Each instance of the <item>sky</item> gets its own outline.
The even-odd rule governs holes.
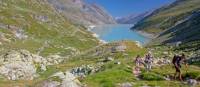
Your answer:
[[[120,17],[127,16],[131,14],[135,14],[135,15],[143,13],[149,10],[152,10],[160,7],[166,4],[172,3],[172,2],[176,0],[86,0],[87,2],[92,3],[96,3],[100,5],[106,9],[113,17]]]

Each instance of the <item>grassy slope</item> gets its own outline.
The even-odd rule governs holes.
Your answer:
[[[77,49],[78,51],[82,51],[86,49],[90,48],[96,45],[98,41],[94,38],[82,27],[75,26],[67,21],[61,15],[56,13],[56,12],[47,2],[39,0],[20,0],[16,1],[12,0],[1,0],[0,11],[0,17],[1,15],[0,23],[7,25],[20,27],[18,28],[21,28],[16,30],[18,30],[22,29],[25,35],[28,35],[28,38],[26,39],[21,40],[16,38],[14,34],[12,29],[1,29],[0,31],[4,33],[6,38],[10,40],[12,42],[5,42],[2,41],[3,45],[0,45],[1,49],[0,53],[2,53],[8,50],[13,49],[25,49],[31,51],[32,53],[36,53],[39,49],[40,48],[44,47],[44,50],[41,51],[41,55],[46,56],[52,54],[59,54],[64,56],[69,55],[72,50],[70,49],[66,49],[64,48],[71,47]],[[48,22],[40,22],[42,21],[36,19],[35,16],[44,16],[48,18]]]
[[[73,49],[65,49],[69,47],[70,47],[74,48],[79,51],[85,51],[85,50],[95,46],[99,44],[96,38],[94,38],[90,32],[87,32],[84,27],[74,25],[63,18],[61,14],[57,14],[55,10],[44,0],[0,0],[0,24],[12,26],[16,26],[17,28],[16,29],[12,28],[8,29],[7,27],[3,28],[2,26],[0,29],[0,33],[4,35],[4,37],[0,36],[0,43],[1,41],[0,50],[0,54],[3,54],[9,50],[16,49],[24,49],[29,51],[32,53],[37,53],[40,48],[44,48],[39,55],[46,56],[53,54],[58,54],[62,56],[72,55]],[[1,78],[0,81],[0,87],[9,87],[18,86],[22,87],[33,86],[37,83],[46,79],[55,72],[59,70],[54,67],[56,66],[49,66],[47,71],[45,72],[41,72],[41,77],[36,78],[35,80],[27,81],[11,81]],[[14,32],[22,30],[24,34],[28,36],[28,38],[24,39],[19,39],[15,36]],[[37,16],[44,16],[48,18],[48,22],[43,22],[39,19],[35,18]],[[73,65],[73,62],[69,64]]]
[[[199,3],[200,5],[200,1],[198,0],[182,0],[184,1],[179,0],[178,1],[172,4],[173,5],[166,6],[155,11],[153,14],[146,18],[135,26],[134,28],[145,31],[150,33],[157,34],[175,25],[177,22],[182,20],[188,16],[193,12],[191,11],[194,11],[200,8]]]
[[[182,83],[178,81],[169,81],[163,80],[163,77],[169,75],[171,78],[175,72],[173,67],[170,63],[170,65],[166,65],[159,67],[158,66],[153,68],[153,69],[150,73],[146,73],[144,69],[144,67],[142,67],[142,75],[144,76],[143,80],[137,80],[135,76],[132,73],[132,67],[134,67],[133,59],[134,59],[137,54],[139,54],[143,56],[146,52],[145,48],[135,51],[137,49],[133,49],[131,48],[124,53],[129,55],[124,55],[120,53],[114,54],[119,56],[114,57],[115,59],[115,61],[106,63],[102,72],[96,73],[88,76],[83,80],[81,81],[86,84],[88,85],[86,86],[93,87],[117,87],[115,86],[119,83],[124,83],[129,82],[133,84],[134,86],[135,87],[139,87],[147,85],[155,87],[153,86],[167,87],[171,86],[176,87],[187,87],[187,85]],[[200,79],[200,68],[196,66],[190,65],[188,70],[188,74],[189,76],[193,76],[193,78],[198,79]],[[156,50],[156,54],[158,52],[162,52],[169,49],[165,48],[161,48],[161,50]],[[183,76],[185,76],[187,75],[186,71],[185,73],[186,67],[185,69],[183,65],[182,72],[183,70]],[[113,63],[117,61],[119,61],[122,63],[119,65],[117,65]],[[159,55],[155,55],[156,58],[162,56],[162,54],[157,54]],[[135,47],[133,44],[132,47]],[[170,58],[172,58],[171,56]]]
[[[162,44],[171,43],[179,41],[181,41],[185,44],[183,44],[179,47],[176,49],[187,51],[195,51],[199,49],[199,46],[198,46],[200,38],[199,33],[200,28],[199,27],[199,16],[196,16],[186,21],[184,20],[186,19],[192,15],[194,14],[194,12],[199,10],[200,8],[200,1],[198,0],[177,0],[177,1],[168,6],[166,6],[156,10],[153,14],[149,16],[137,24],[134,28],[144,31],[148,33],[152,33],[159,37],[156,37],[153,41],[148,44],[151,45],[158,45]]]
[[[145,49],[142,49],[136,46],[135,43],[131,42],[127,41],[129,42],[124,42],[124,44],[128,45],[128,50],[125,52],[129,55],[123,55],[123,53],[117,53],[113,55],[109,55],[111,54],[113,54],[108,51],[115,43],[111,43],[104,45],[103,45],[92,50],[87,53],[80,55],[74,57],[69,59],[62,63],[57,65],[49,66],[48,67],[47,71],[38,73],[41,75],[41,76],[31,81],[16,81],[0,80],[0,86],[4,87],[5,86],[7,87],[12,86],[10,87],[20,85],[21,87],[28,86],[34,87],[37,84],[39,84],[44,81],[50,78],[47,78],[58,71],[65,71],[70,69],[76,67],[83,65],[91,64],[95,64],[100,61],[100,60],[105,58],[108,56],[114,57],[116,61],[118,61],[122,62],[122,65],[117,66],[113,63],[115,62],[109,62],[105,64],[105,71],[98,73],[92,78],[89,75],[88,79],[83,82],[88,81],[91,83],[87,83],[93,87],[93,85],[94,83],[94,86],[98,86],[99,83],[94,82],[96,78],[97,80],[100,73],[108,75],[112,75],[111,79],[112,78],[119,81],[114,81],[111,83],[115,84],[116,82],[120,82],[127,81],[125,77],[125,79],[118,80],[118,78],[122,78],[127,76],[127,79],[131,80],[135,78],[128,78],[132,76],[131,72],[130,71],[129,72],[130,68],[125,68],[129,65],[133,66],[132,65],[132,57],[136,55],[136,54],[140,54],[142,55],[147,52],[146,51]],[[107,51],[99,56],[92,56],[96,53],[96,49],[101,49]],[[111,81],[113,80],[102,78],[99,79],[105,79],[106,81],[110,80]],[[113,74],[118,75],[122,75],[120,76],[115,77]],[[128,64],[127,61],[130,61]],[[123,73],[125,74],[120,74]],[[116,43],[118,43],[117,41]],[[93,78],[94,80],[92,80]],[[109,82],[108,84],[110,84]],[[107,85],[106,83],[105,85]],[[89,54],[91,55],[88,55]],[[120,69],[122,70],[119,70]],[[90,78],[92,79],[89,79]],[[90,81],[91,80],[93,81]]]

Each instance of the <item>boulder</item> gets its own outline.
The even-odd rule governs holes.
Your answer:
[[[84,76],[94,73],[99,72],[102,68],[103,64],[99,63],[96,65],[83,65],[79,67],[74,68],[70,71],[73,75],[78,76]]]
[[[55,73],[52,77],[58,76],[56,77],[60,77],[58,78],[62,79],[62,81],[59,87],[81,87],[81,85],[79,81],[76,76],[75,76],[71,73],[67,71],[65,72],[59,72]]]
[[[187,82],[190,87],[195,87],[197,84],[197,80],[193,79],[189,79]]]
[[[46,58],[49,66],[50,65],[58,64],[64,60],[65,59],[58,55],[51,55]]]
[[[37,55],[32,54],[28,51],[24,50],[19,50],[17,51],[13,50],[8,52],[3,55],[2,54],[0,59],[2,59],[0,63],[1,67],[0,65],[0,74],[7,78],[7,79],[12,80],[31,80],[35,77],[37,76],[37,66],[38,64],[40,68],[45,71],[46,70],[46,66],[44,62],[45,62],[45,58],[42,57]]]
[[[133,87],[133,85],[131,83],[128,82],[124,83],[118,84],[119,87]]]
[[[104,59],[103,62],[115,61],[114,60],[114,58],[110,57],[108,57]]]
[[[42,86],[39,87],[59,87],[60,84],[62,84],[56,81],[46,81],[44,82],[43,82]]]
[[[17,80],[21,79],[26,80],[32,80],[35,76],[36,78],[36,70],[35,66],[34,66],[30,63],[18,61],[13,62],[7,63],[0,67],[0,74],[4,75],[6,77],[10,80]]]

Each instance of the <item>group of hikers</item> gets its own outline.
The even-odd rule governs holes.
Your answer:
[[[138,56],[135,58],[134,57],[135,66],[133,70],[133,73],[137,76],[140,72],[141,74],[140,67],[142,65],[144,66],[146,71],[148,72],[151,71],[154,60],[154,59],[153,55],[149,52],[150,53],[146,54],[144,59],[142,59],[140,55],[136,55]],[[175,70],[174,79],[176,80],[178,74],[178,77],[181,82],[182,81],[183,81],[181,73],[181,65],[182,63],[185,64],[186,68],[188,67],[186,61],[186,59],[185,54],[183,54],[179,55],[175,54],[172,60],[172,63]]]

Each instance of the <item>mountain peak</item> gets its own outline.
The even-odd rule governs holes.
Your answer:
[[[110,14],[106,11],[105,10],[104,8],[97,4],[91,4],[87,3],[82,0],[64,0],[66,1],[62,0],[48,0],[50,4],[52,4],[54,8],[58,10],[61,13],[68,19],[74,23],[79,24],[89,25],[94,24],[114,24],[115,22],[115,21]]]

